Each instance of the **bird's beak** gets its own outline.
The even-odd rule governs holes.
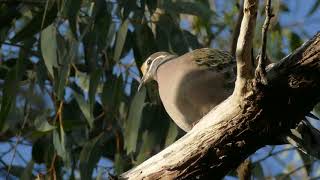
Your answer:
[[[144,85],[145,83],[145,77],[144,75],[141,79],[140,83],[138,87],[138,93]]]

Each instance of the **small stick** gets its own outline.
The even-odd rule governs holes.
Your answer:
[[[274,16],[271,11],[271,0],[267,0],[266,6],[265,8],[266,18],[263,25],[262,30],[262,40],[261,49],[261,53],[258,60],[258,65],[256,69],[256,76],[258,80],[264,84],[267,84],[266,74],[266,70],[265,70],[267,62],[266,51],[267,37],[267,33],[271,18]]]

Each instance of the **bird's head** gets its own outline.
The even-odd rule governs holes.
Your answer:
[[[143,76],[141,79],[140,84],[138,88],[138,92],[144,84],[153,80],[156,80],[156,72],[159,66],[164,63],[176,57],[176,55],[166,52],[158,52],[149,56],[145,61],[141,67],[141,69]]]

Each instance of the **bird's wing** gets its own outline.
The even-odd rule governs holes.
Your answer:
[[[227,68],[232,68],[235,66],[235,62],[234,58],[229,52],[221,50],[209,48],[201,48],[203,49],[198,49],[193,51],[192,54],[193,54],[195,63],[199,65],[200,66],[206,67],[210,70],[219,71],[221,71]]]

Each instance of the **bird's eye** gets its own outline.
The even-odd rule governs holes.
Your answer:
[[[147,63],[147,65],[150,65],[152,61],[150,60],[148,60]]]

